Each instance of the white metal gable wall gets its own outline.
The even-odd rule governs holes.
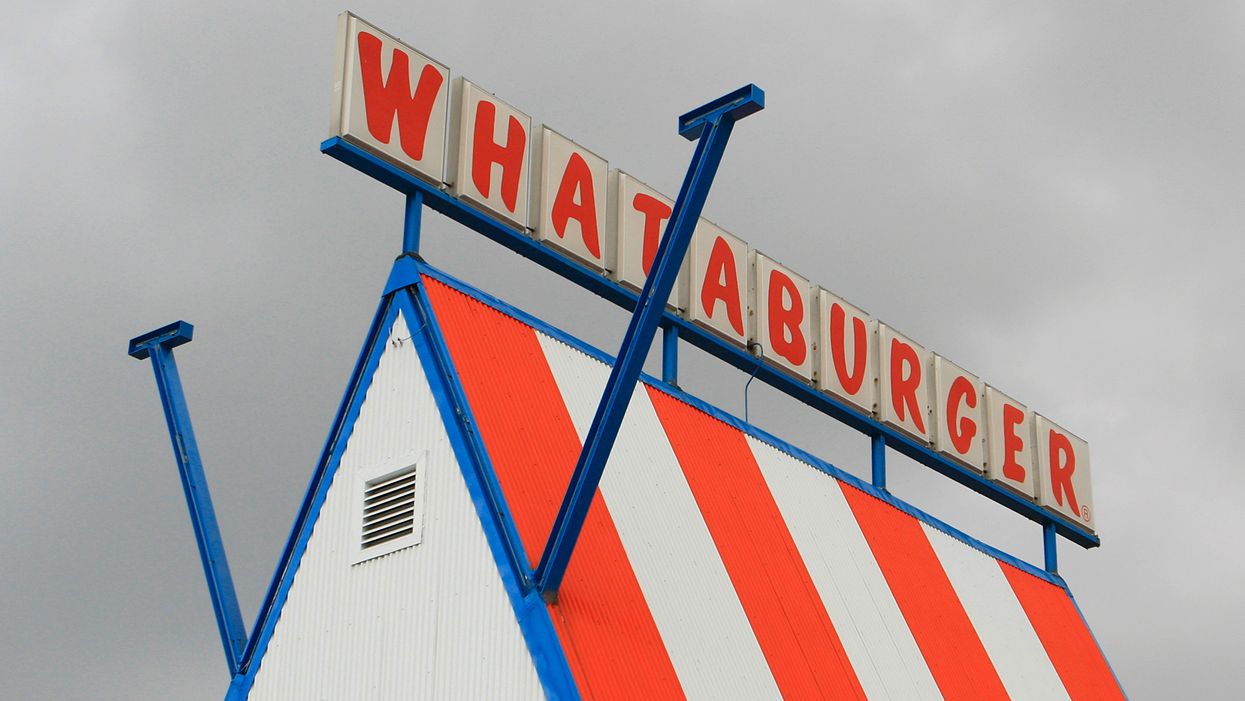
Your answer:
[[[327,494],[251,691],[251,699],[521,699],[545,697],[463,478],[408,328],[398,315]],[[356,533],[354,501],[356,474],[413,452],[421,453],[419,488],[424,491],[422,543],[352,566]]]

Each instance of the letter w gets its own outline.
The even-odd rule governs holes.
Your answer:
[[[414,94],[410,91],[409,56],[404,52],[395,48],[392,53],[392,61],[387,78],[382,78],[381,39],[369,33],[361,31],[358,36],[358,48],[368,129],[372,136],[382,143],[390,143],[395,113],[397,117],[401,148],[411,158],[417,161],[422,160],[430,116],[439,94],[444,78],[434,66],[426,64],[421,73]]]

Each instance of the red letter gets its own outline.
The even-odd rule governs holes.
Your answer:
[[[1075,461],[1075,453],[1067,437],[1052,430],[1049,433],[1049,448],[1050,476],[1052,492],[1057,503],[1063,506],[1065,493],[1072,512],[1079,514],[1080,510],[1075,494],[1072,481],[1072,476],[1076,468]]]
[[[807,343],[800,327],[804,314],[803,302],[796,285],[788,276],[777,270],[773,270],[770,274],[767,297],[768,301],[768,324],[769,340],[772,348],[776,353],[789,361],[792,365],[799,366],[804,363],[807,355]],[[791,307],[783,307],[784,291],[791,300]]]
[[[389,144],[395,112],[398,120],[401,149],[414,160],[422,160],[429,119],[444,78],[431,64],[425,66],[421,72],[414,96],[409,91],[409,56],[398,49],[393,49],[391,67],[387,79],[381,79],[381,39],[369,33],[361,31],[358,36],[358,48],[368,129],[372,136],[382,143]]]
[[[721,237],[717,237],[711,250],[701,293],[701,304],[708,316],[712,317],[716,300],[721,300],[726,306],[727,317],[732,327],[738,335],[744,335],[742,312],[740,302],[740,290],[735,265],[734,255],[728,243]]]
[[[977,426],[969,417],[958,418],[958,407],[961,402],[972,408],[977,407],[977,397],[972,384],[966,377],[959,376],[952,383],[948,393],[946,412],[948,427],[952,444],[958,453],[962,455],[967,455],[971,447],[971,442],[977,431]]]
[[[632,205],[634,209],[644,215],[644,223],[642,257],[642,269],[646,277],[649,273],[657,250],[662,230],[662,222],[671,216],[672,208],[658,199],[643,193],[637,193],[633,199]]]
[[[552,207],[552,220],[555,231],[559,237],[565,237],[564,233],[568,219],[573,218],[579,222],[584,243],[590,253],[597,258],[601,257],[597,223],[595,199],[592,176],[589,166],[579,153],[572,152],[564,173]]]
[[[492,140],[497,106],[488,100],[481,100],[477,106],[473,138],[472,180],[477,190],[486,198],[490,197],[492,165],[496,163],[502,166],[501,197],[507,209],[514,213],[523,169],[527,138],[521,122],[513,116],[509,117],[507,141],[503,147]]]
[[[830,337],[832,360],[837,377],[845,392],[850,395],[855,395],[860,389],[863,382],[867,358],[866,353],[867,333],[865,322],[858,317],[853,317],[853,368],[851,373],[847,373],[845,351],[845,309],[837,302],[832,305],[830,316]]]
[[[905,404],[911,413],[913,422],[922,434],[926,431],[919,409],[917,394],[921,379],[921,367],[917,353],[913,347],[896,339],[892,339],[890,358],[890,382],[893,407],[900,421],[905,421]],[[905,377],[903,371],[905,364],[909,371]]]
[[[1015,455],[1024,448],[1024,441],[1015,431],[1016,427],[1025,419],[1025,413],[1017,407],[1004,403],[1002,407],[1004,443],[1004,463],[1002,469],[1003,476],[1015,482],[1024,483],[1026,476],[1025,468],[1018,464],[1015,459]]]

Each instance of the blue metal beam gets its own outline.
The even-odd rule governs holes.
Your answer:
[[[1043,527],[1044,557],[1046,571],[1052,574],[1057,574],[1058,570],[1057,563],[1057,545],[1056,530],[1053,523],[1045,523]]]
[[[917,441],[855,410],[809,384],[769,365],[758,366],[756,358],[743,348],[726,342],[674,313],[666,312],[662,323],[678,330],[681,340],[747,373],[755,371],[757,379],[868,436],[884,436],[889,448],[926,466],[1028,519],[1040,524],[1053,524],[1058,534],[1083,547],[1092,548],[1101,545],[1098,536],[1076,523],[1062,518],[981,475],[933,451],[928,445]],[[638,295],[594,270],[573,261],[522,232],[457,199],[448,193],[393,164],[339,137],[333,137],[321,143],[321,152],[405,194],[422,193],[426,206],[593,293],[629,311],[638,304]]]
[[[405,211],[403,246],[403,254],[409,254],[418,255],[421,231],[421,220],[423,204],[423,194],[417,191],[407,196]]]
[[[192,340],[193,326],[182,320],[132,339],[129,345],[129,355],[140,360],[150,357],[185,495],[231,677],[238,673],[247,643],[247,637],[223,544],[198,450],[172,349]]]
[[[567,493],[562,503],[535,575],[537,590],[548,600],[555,598],[618,433],[677,276],[736,120],[764,108],[763,91],[751,85],[679,118],[679,130],[687,139],[697,139],[697,147],[656,253],[652,274],[647,278],[583,447]]]
[[[764,109],[764,91],[752,83],[686,113],[678,118],[678,133],[691,142],[700,138],[705,127],[720,123],[725,119],[733,123]]]
[[[662,381],[676,387],[678,383],[678,343],[679,333],[677,327],[666,325],[663,329]]]
[[[872,485],[881,490],[886,490],[886,437],[882,434],[871,436]]]

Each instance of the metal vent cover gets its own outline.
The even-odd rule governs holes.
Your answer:
[[[409,455],[407,459],[389,462],[360,472],[356,481],[354,518],[355,522],[352,565],[420,543],[422,532],[422,504],[421,475],[424,459],[413,459]]]
[[[363,496],[363,520],[360,547],[364,549],[376,546],[413,533],[416,487],[416,474],[413,467],[366,486]]]

